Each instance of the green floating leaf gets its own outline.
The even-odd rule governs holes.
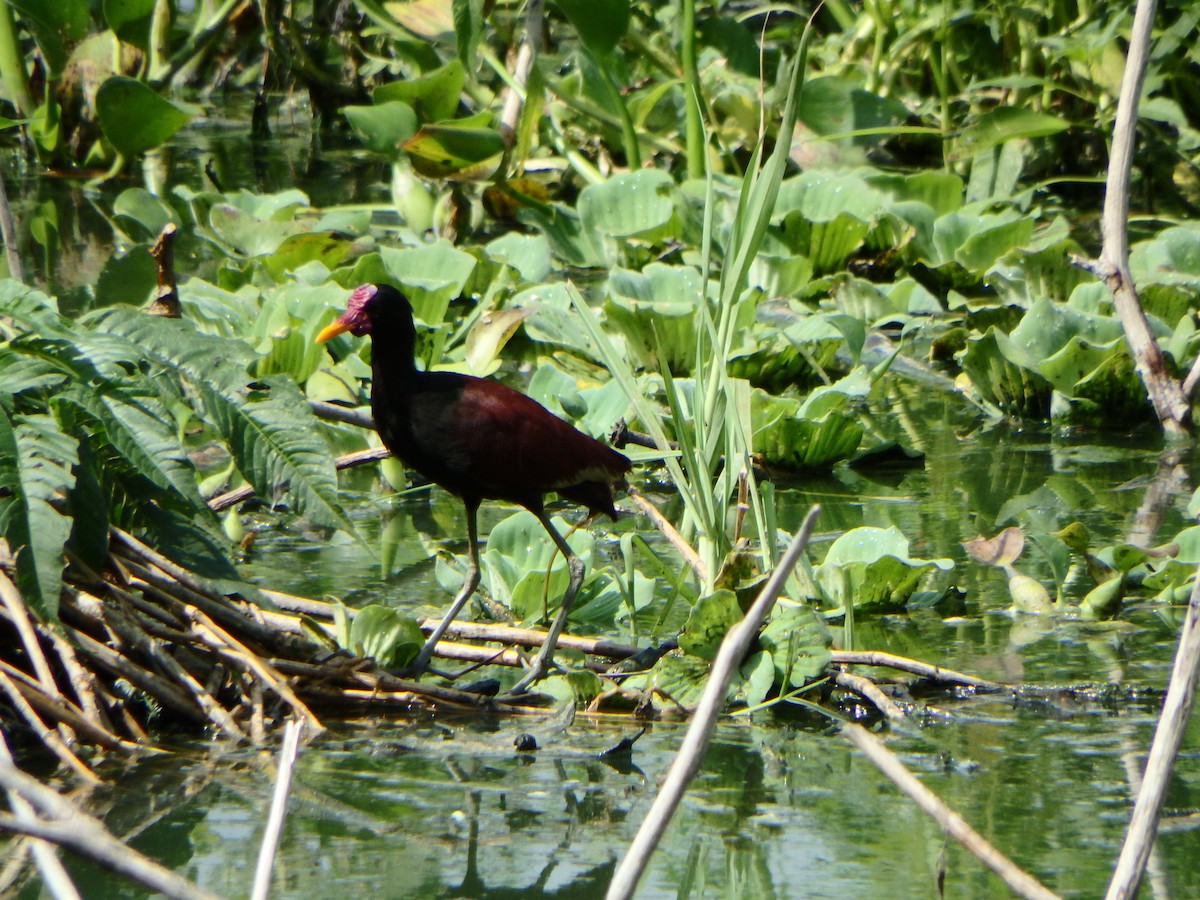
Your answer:
[[[128,159],[162,145],[192,118],[192,113],[161,97],[142,82],[123,76],[112,76],[104,81],[97,92],[96,101],[97,117],[105,136],[117,151]]]
[[[147,236],[157,236],[164,226],[172,222],[179,224],[178,217],[172,208],[159,197],[140,187],[125,189],[113,203],[113,214],[130,220],[137,223],[144,229]]]
[[[935,569],[948,570],[954,566],[950,559],[922,559],[909,557],[909,542],[897,528],[859,527],[846,532],[832,544],[823,562],[814,571],[815,578],[827,600],[836,608],[852,607],[861,611],[885,611],[901,609],[924,576]]]
[[[394,609],[372,604],[359,610],[349,626],[349,650],[357,655],[374,659],[379,666],[386,669],[404,667],[414,658],[424,644],[424,637],[415,619]]]
[[[743,612],[733,591],[722,589],[699,599],[693,607],[686,624],[679,636],[680,647],[687,653],[710,661],[714,658],[727,632],[743,618]]]
[[[72,520],[58,512],[51,502],[61,502],[76,483],[72,470],[78,462],[77,441],[62,432],[53,417],[40,415],[10,417],[0,405],[0,534],[7,543],[14,562],[16,586],[38,614],[50,620],[57,619],[64,564],[64,547],[71,533]]]
[[[617,174],[604,183],[589,185],[580,194],[577,206],[583,229],[611,238],[638,237],[645,240],[656,240],[673,234],[677,228],[675,208],[678,197],[678,189],[668,173],[653,169],[643,169],[639,171]]]
[[[698,305],[704,290],[704,281],[699,271],[691,267],[651,263],[640,273],[618,268],[611,271],[606,288],[605,316],[608,322],[625,337],[635,365],[655,372],[668,367],[673,374],[684,376],[690,373],[695,354]]]
[[[780,693],[801,686],[823,674],[831,661],[830,645],[832,637],[823,620],[808,606],[778,606],[760,635],[759,642],[771,654],[776,680]]]

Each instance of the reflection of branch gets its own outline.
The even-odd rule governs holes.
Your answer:
[[[729,630],[721,644],[684,740],[655,798],[626,854],[614,874],[607,893],[608,900],[631,897],[648,862],[680,802],[688,785],[698,770],[720,711],[725,703],[730,683],[763,622],[770,611],[808,543],[819,509],[813,506],[772,574],[741,621]]]
[[[913,775],[903,764],[880,740],[857,724],[846,724],[842,733],[852,743],[884,774],[952,837],[1000,877],[1013,892],[1021,897],[1051,900],[1057,896],[1007,858]]]
[[[1143,782],[1139,791],[1120,857],[1106,896],[1107,900],[1122,900],[1136,895],[1154,841],[1165,792],[1195,698],[1197,677],[1200,673],[1200,580],[1195,580],[1193,586],[1166,695],[1147,761]]]
[[[1182,494],[1190,493],[1188,468],[1183,464],[1183,447],[1169,446],[1159,455],[1155,472],[1144,494],[1125,537],[1126,542],[1139,547],[1152,547],[1165,510]]]
[[[1162,426],[1168,434],[1185,434],[1190,424],[1190,406],[1179,383],[1167,372],[1162,352],[1151,331],[1145,314],[1140,304],[1129,268],[1127,224],[1129,207],[1129,183],[1135,140],[1139,97],[1145,73],[1156,0],[1138,0],[1116,114],[1102,222],[1103,242],[1100,259],[1091,268],[1109,289],[1139,373]]]

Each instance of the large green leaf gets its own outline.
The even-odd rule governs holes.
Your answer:
[[[267,391],[232,392],[217,384],[202,382],[196,386],[208,412],[227,443],[237,468],[261,497],[272,498],[286,482],[288,492],[295,500],[297,512],[318,525],[341,529],[351,534],[357,533],[339,504],[336,474],[329,449],[322,440],[320,427],[304,396],[290,379],[274,374],[263,379]]]
[[[404,104],[414,112],[417,121],[424,123],[452,118],[458,109],[459,97],[465,82],[465,69],[460,59],[454,59],[444,65],[419,77],[392,82],[379,86],[372,95],[373,102],[378,105],[398,101]]]
[[[395,100],[366,106],[344,106],[341,111],[354,130],[362,137],[365,144],[369,149],[393,159],[399,155],[401,145],[415,134],[418,127],[416,114],[408,104]]]
[[[64,563],[64,547],[71,533],[71,519],[58,511],[53,504],[61,505],[76,481],[72,470],[78,461],[77,441],[62,432],[54,419],[46,414],[11,417],[0,406],[0,534],[7,543],[14,560],[17,587],[35,610],[45,618],[54,619],[57,615]]]
[[[858,527],[846,532],[832,544],[824,560],[813,573],[827,600],[835,609],[853,606],[856,610],[879,611],[902,609],[923,576],[935,569],[948,570],[954,566],[950,559],[921,559],[909,557],[909,542],[897,528]]]
[[[110,386],[99,390],[76,383],[55,398],[55,404],[67,404],[74,408],[76,421],[83,424],[93,448],[105,447],[111,455],[109,465],[121,468],[126,479],[131,481],[131,492],[140,485],[142,495],[173,506],[182,514],[211,518],[211,514],[198,489],[195,470],[186,451],[180,443],[173,418],[155,397],[137,395]]]
[[[605,182],[587,186],[580,194],[578,205],[579,215],[584,229],[612,238],[637,237],[647,240],[659,239],[673,234],[676,229],[675,206],[679,198],[677,189],[669,174],[660,170],[645,169],[613,176]]]
[[[105,136],[117,151],[126,157],[133,157],[162,145],[192,118],[193,113],[165,99],[141,82],[124,76],[111,76],[101,85],[96,96],[97,117]]]

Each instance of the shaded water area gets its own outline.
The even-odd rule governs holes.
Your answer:
[[[955,560],[947,579],[964,591],[962,605],[857,620],[854,647],[887,650],[996,680],[1042,685],[1091,685],[1095,691],[1038,698],[931,696],[922,726],[888,733],[887,742],[922,779],[1000,849],[1065,897],[1095,897],[1103,892],[1120,843],[1176,640],[1180,610],[1149,602],[1132,603],[1115,622],[1012,615],[1003,572],[968,560],[959,542],[1015,524],[1044,533],[1081,520],[1100,547],[1126,538],[1160,478],[1156,435],[1071,435],[984,425],[960,400],[923,386],[885,397],[926,457],[917,465],[863,475],[847,468],[780,487],[781,527],[793,530],[812,501],[823,504],[815,560],[839,533],[858,525],[896,526],[912,543],[912,555]],[[684,724],[580,715],[568,726],[530,719],[379,717],[331,727],[302,750],[277,865],[276,897],[598,897],[638,826],[683,734]],[[940,865],[949,897],[1006,897],[1005,887],[904,798],[819,718],[795,706],[725,718],[700,772],[642,883],[641,897],[934,897]],[[100,769],[107,782],[80,801],[135,847],[222,896],[247,894],[274,780],[272,755],[199,740],[172,745],[173,753]],[[427,609],[444,608],[449,598],[435,579],[430,543],[462,552],[462,505],[439,491],[384,497],[372,470],[343,477],[358,524],[382,552],[375,558],[345,538],[285,530],[263,532],[246,561],[246,571],[267,586],[308,596],[334,594],[354,606],[377,602]],[[379,169],[331,166],[303,140],[281,141],[259,172],[240,135],[212,124],[170,151],[166,164],[199,180],[210,157],[231,187],[265,191],[300,185],[318,203],[384,200],[387,185]],[[1167,800],[1166,817],[1142,896],[1199,897],[1200,724],[1192,722]],[[89,231],[92,204],[58,204],[58,251],[42,250],[46,287],[73,308],[86,308],[112,249]],[[1150,543],[1168,540],[1187,524],[1185,509],[1194,483],[1171,483]],[[88,898],[142,896],[130,884],[72,860],[70,870]],[[644,725],[649,729],[620,764],[602,761],[599,754]],[[1049,566],[1031,547],[1018,567],[1051,586]],[[205,264],[205,250],[181,239],[180,272]],[[480,518],[484,534],[511,510],[488,505]],[[513,738],[528,731],[537,737],[537,752],[516,753]],[[17,194],[26,214],[57,196]],[[1086,588],[1082,577],[1067,589],[1076,603]],[[37,897],[41,886],[30,880],[17,896]],[[648,526],[626,519],[615,530]],[[60,184],[37,191],[75,192]]]

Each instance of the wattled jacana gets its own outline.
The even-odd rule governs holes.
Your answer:
[[[477,512],[482,499],[498,499],[523,506],[536,516],[566,559],[571,578],[546,640],[529,671],[511,691],[519,694],[545,673],[583,576],[584,565],[552,524],[543,507],[544,495],[551,492],[587,508],[591,514],[605,513],[616,519],[612,491],[631,467],[627,457],[576,430],[530,398],[502,384],[468,375],[418,371],[414,361],[415,326],[408,298],[391,285],[364,285],[353,291],[344,313],[316,337],[319,343],[345,332],[372,336],[372,414],[384,445],[408,467],[463,499],[467,515],[469,563],[463,586],[408,670],[416,675],[426,670],[436,644],[479,583]]]

